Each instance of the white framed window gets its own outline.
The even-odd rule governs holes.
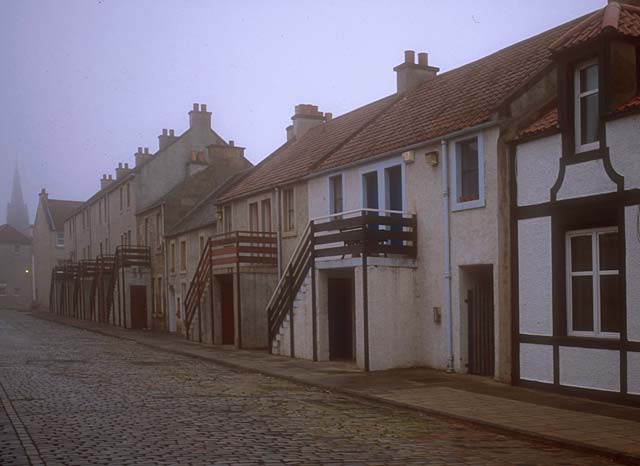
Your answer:
[[[282,228],[284,232],[291,232],[295,231],[295,208],[294,191],[293,187],[282,189]]]
[[[484,189],[484,156],[483,139],[481,134],[475,136],[454,141],[452,144],[453,150],[452,191],[452,211],[483,207],[485,206]]]
[[[259,219],[258,202],[254,202],[249,204],[249,230],[253,232],[254,231],[258,231]]]
[[[400,157],[395,157],[390,159],[362,167],[359,171],[360,181],[360,196],[362,208],[404,211],[406,208],[406,180],[405,167]]]
[[[187,244],[186,240],[181,240],[180,243],[180,271],[182,272],[186,272],[187,268]]]
[[[224,230],[225,233],[229,233],[232,232],[233,225],[232,214],[232,208],[231,204],[229,204],[224,206],[223,210]]]
[[[64,231],[58,231],[57,229],[56,234],[56,246],[59,247],[64,247],[65,243],[64,238]]]
[[[578,65],[575,70],[574,77],[574,95],[575,145],[576,153],[597,149],[599,146],[599,68],[597,59],[593,59]]]
[[[7,284],[5,283],[0,283],[0,296],[6,296],[7,294]]]
[[[335,214],[340,213],[344,211],[344,179],[341,173],[328,178],[329,188],[329,214]]]
[[[622,318],[622,306],[620,288],[620,240],[617,227],[609,227],[596,229],[569,231],[566,235],[566,269],[567,331],[570,336],[586,336],[608,338],[619,338]]]
[[[271,198],[266,198],[261,201],[261,231],[268,232],[272,232]]]

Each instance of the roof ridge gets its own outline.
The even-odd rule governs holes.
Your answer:
[[[611,28],[616,30],[618,29],[621,10],[621,5],[617,2],[612,2],[607,4],[603,11],[602,28],[603,29]]]

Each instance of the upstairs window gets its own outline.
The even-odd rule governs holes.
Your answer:
[[[484,206],[484,186],[483,169],[484,163],[483,159],[482,140],[480,136],[455,142],[453,147],[454,151],[454,167],[452,184],[453,206],[453,210],[459,210]]]
[[[124,187],[120,186],[119,191],[119,208],[122,213],[123,207],[123,199],[124,201],[123,194],[123,188]]]
[[[224,232],[229,233],[232,231],[233,224],[232,219],[232,209],[231,205],[225,205],[223,210],[224,226]]]
[[[252,231],[258,231],[259,216],[258,209],[258,204],[259,203],[255,202],[249,204],[249,230]]]
[[[271,199],[265,199],[261,201],[261,223],[262,231],[267,232],[272,232],[271,213]]]
[[[342,175],[337,175],[329,178],[329,199],[330,205],[329,214],[335,214],[343,212],[344,209],[343,204],[343,180]]]
[[[170,271],[171,273],[175,273],[176,269],[176,257],[175,242],[172,241],[170,245]]]
[[[295,230],[295,221],[294,198],[294,193],[293,188],[287,188],[282,190],[282,212],[283,216],[282,221],[283,225],[282,226],[284,232],[291,232]]]
[[[14,244],[14,252],[15,254],[19,254],[21,249],[20,244]]]
[[[576,152],[582,152],[597,149],[599,144],[599,69],[597,60],[591,60],[577,66],[574,79],[575,99],[575,140]]]
[[[620,238],[616,227],[567,232],[566,240],[567,291],[568,335],[617,338],[622,325],[622,309],[620,283]]]
[[[128,182],[126,185],[126,201],[127,207],[130,207],[131,203],[130,194],[130,185]]]
[[[187,244],[185,240],[181,240],[180,243],[180,270],[184,273],[187,269]]]

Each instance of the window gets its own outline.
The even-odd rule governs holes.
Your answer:
[[[159,211],[156,215],[156,245],[160,247],[161,241],[161,214]]]
[[[144,241],[144,246],[148,246],[149,244],[149,219],[147,216],[144,221],[144,235],[143,233]]]
[[[452,181],[452,193],[453,199],[452,206],[452,210],[459,210],[484,206],[484,196],[483,157],[482,140],[480,136],[458,141],[454,143],[454,175]]]
[[[252,231],[258,231],[258,224],[259,220],[258,215],[258,204],[259,203],[255,202],[249,204],[249,230]]]
[[[119,208],[122,213],[123,207],[123,188],[124,187],[120,186],[119,191]]]
[[[232,209],[231,205],[225,205],[223,210],[224,224],[224,232],[228,232],[227,233],[232,231]]]
[[[184,272],[185,271],[187,270],[187,248],[186,241],[181,239],[180,244],[180,270]]]
[[[127,239],[127,245],[130,246],[131,246],[132,242],[131,240],[132,238],[131,230],[128,230],[127,233],[126,237]]]
[[[171,242],[170,249],[170,271],[175,274],[176,268],[176,259],[175,242]]]
[[[102,200],[99,200],[98,206],[99,220],[99,224],[102,224]]]
[[[290,232],[295,230],[295,221],[294,198],[294,193],[293,188],[282,189],[282,207],[283,217],[282,221],[283,223],[282,227],[284,232]]]
[[[56,246],[59,247],[64,247],[65,243],[64,238],[64,231],[56,231]]]
[[[622,318],[620,283],[620,241],[617,227],[611,227],[592,230],[584,230],[568,232],[566,237],[567,297],[568,322],[567,327],[569,335],[605,337],[615,338],[619,336]]]
[[[576,67],[574,80],[575,96],[575,140],[576,152],[583,152],[589,150],[597,149],[599,144],[599,74],[599,69],[597,60],[591,60]]]
[[[343,212],[343,180],[342,175],[337,175],[329,178],[329,213],[334,214]]]
[[[261,215],[262,217],[261,221],[262,231],[267,232],[272,232],[271,213],[271,199],[265,199],[261,201]]]
[[[127,207],[130,207],[130,185],[128,182],[126,185],[126,195]]]
[[[7,284],[5,283],[0,283],[0,296],[6,296],[7,294]]]
[[[21,250],[20,244],[14,244],[14,252],[15,254],[19,254],[20,252],[20,248]]]

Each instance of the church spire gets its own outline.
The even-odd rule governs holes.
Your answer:
[[[27,206],[24,202],[19,173],[17,164],[16,162],[13,178],[11,200],[7,206],[7,216],[6,223],[12,226],[26,235],[30,236],[30,232],[28,212]]]

